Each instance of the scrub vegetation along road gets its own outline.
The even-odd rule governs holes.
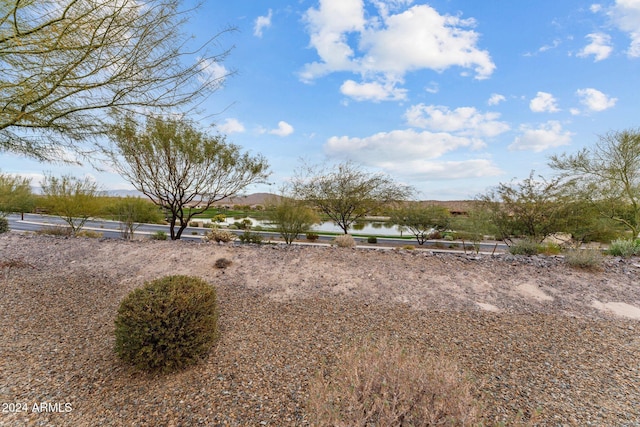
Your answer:
[[[499,420],[513,420],[520,412],[525,421],[536,414],[539,425],[636,425],[640,417],[640,259],[607,258],[601,271],[573,269],[556,257],[474,256],[399,250],[386,251],[321,247],[244,246],[189,242],[70,239],[9,233],[0,236],[1,289],[0,402],[25,402],[29,411],[0,414],[0,425],[64,425],[73,426],[132,425],[308,425],[309,383],[319,370],[336,366],[336,355],[353,342],[370,337],[390,337],[425,354],[438,354],[454,360],[473,380],[488,426]],[[148,281],[171,273],[199,276],[218,288],[221,338],[204,362],[178,374],[159,376],[139,373],[124,365],[114,354],[114,321],[118,305],[130,291]],[[34,413],[32,405],[43,402],[59,403],[60,412]],[[232,261],[225,269],[214,267],[220,257]]]

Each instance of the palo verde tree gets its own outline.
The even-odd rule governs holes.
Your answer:
[[[414,191],[411,187],[399,184],[384,174],[367,172],[354,163],[348,161],[335,165],[328,169],[323,169],[319,166],[306,166],[300,169],[292,183],[292,190],[295,197],[308,203],[319,210],[330,218],[347,234],[350,226],[359,219],[371,214],[380,208],[391,203],[408,199]]]
[[[556,179],[548,181],[541,177],[535,179],[533,170],[525,180],[508,183],[500,183],[497,187],[478,197],[482,207],[489,212],[490,219],[497,232],[498,237],[508,243],[514,237],[525,237],[539,243],[552,234],[564,231],[563,207],[565,203],[560,180]]]
[[[110,154],[116,170],[139,191],[170,214],[170,234],[172,240],[179,239],[192,217],[205,211],[215,202],[238,193],[251,184],[265,181],[268,176],[268,164],[262,155],[253,156],[241,152],[238,146],[228,143],[223,135],[212,136],[196,129],[195,125],[186,120],[151,118],[142,126],[129,117],[123,117],[118,126],[113,126],[110,135],[115,145]]]
[[[601,215],[623,225],[636,238],[640,232],[640,129],[630,129],[610,132],[600,137],[598,142],[591,148],[586,148],[573,155],[565,154],[550,157],[550,166],[560,172],[560,177],[565,179],[574,196],[590,201],[593,206],[597,208]]]
[[[166,109],[174,110],[193,105],[217,89],[226,76],[211,72],[211,66],[224,59],[228,51],[212,53],[212,47],[226,30],[195,46],[191,36],[182,32],[192,10],[181,8],[182,0],[2,0],[0,4],[0,139],[0,150],[23,154],[42,160],[61,159],[64,147],[79,152],[83,151],[81,142],[103,133],[111,112],[148,112]]]
[[[145,198],[128,196],[123,198],[119,198],[107,207],[107,213],[119,221],[121,233],[124,240],[128,240],[133,239],[135,231],[144,223],[160,223],[162,219],[161,214],[157,206]]]
[[[302,233],[309,231],[312,225],[320,222],[320,218],[314,210],[302,202],[293,198],[282,191],[281,196],[275,196],[267,200],[266,205],[266,214],[270,221],[277,226],[277,229],[287,245],[290,245]]]
[[[65,175],[59,178],[51,175],[46,175],[40,183],[44,197],[43,203],[51,214],[60,216],[70,227],[72,235],[76,235],[90,217],[100,214],[102,209],[102,203],[100,199],[100,192],[96,183],[88,177],[82,179],[69,175]]]
[[[423,206],[418,202],[407,204],[393,210],[390,218],[391,222],[407,229],[415,236],[419,245],[423,245],[425,241],[438,232],[444,231],[449,227],[450,221],[450,214],[447,208],[442,206],[432,205]]]
[[[35,204],[35,199],[30,186],[31,180],[26,178],[4,173],[0,173],[0,217],[11,212],[18,212],[22,213],[32,211]]]

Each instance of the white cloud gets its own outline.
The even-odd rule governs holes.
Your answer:
[[[437,82],[431,81],[427,87],[425,87],[425,91],[432,94],[435,94],[439,92],[439,86]]]
[[[284,137],[291,135],[294,131],[294,129],[291,125],[284,121],[280,121],[278,124],[278,128],[276,129],[270,130],[269,133],[275,135],[279,136]]]
[[[245,127],[241,122],[236,119],[232,118],[227,118],[223,124],[218,125],[218,127],[223,133],[228,134],[237,133],[241,133],[245,132]]]
[[[603,111],[607,109],[612,108],[617,103],[617,98],[612,98],[608,96],[602,92],[592,88],[586,88],[584,89],[580,89],[576,91],[576,95],[581,98],[580,102],[589,110],[595,112]]]
[[[488,137],[494,137],[509,130],[508,124],[498,121],[500,114],[493,112],[482,113],[472,107],[461,107],[457,108],[453,111],[444,106],[439,106],[419,104],[411,107],[406,111],[405,116],[409,125],[421,128],[427,128],[436,131],[454,132],[463,136]]]
[[[206,78],[202,78],[201,81],[210,81],[215,82],[215,85],[219,87],[223,85],[226,78],[230,73],[220,62],[214,60],[208,59],[198,58],[198,63],[200,67],[202,73],[206,74]]]
[[[419,160],[411,160],[404,163],[393,163],[381,162],[376,166],[395,176],[402,176],[409,177],[413,180],[446,180],[476,178],[496,176],[502,175],[503,171],[492,162],[486,159],[476,159],[457,161],[426,161],[418,159]]]
[[[596,13],[601,11],[602,9],[602,5],[598,4],[592,4],[589,9],[590,9],[591,12]]]
[[[310,38],[310,46],[315,49],[321,60],[306,64],[300,74],[302,80],[308,82],[330,73],[342,71],[352,72],[361,76],[363,80],[359,85],[376,84],[386,87],[390,82],[394,84],[400,83],[407,72],[423,69],[431,69],[440,72],[454,66],[475,70],[476,79],[489,78],[495,68],[488,52],[477,47],[479,36],[472,28],[475,24],[474,19],[463,19],[458,16],[441,15],[429,5],[416,5],[408,8],[412,0],[374,1],[378,13],[365,14],[363,0],[320,0],[320,7],[307,9],[305,17]]]
[[[352,80],[347,80],[342,85],[340,89],[341,93],[354,99],[357,101],[372,101],[376,102],[383,101],[389,101],[402,100],[406,99],[406,94],[407,90],[396,88],[394,84],[389,82],[383,83],[376,82],[366,83],[358,83]]]
[[[602,33],[594,33],[586,35],[592,42],[585,47],[576,55],[580,57],[586,57],[593,55],[596,62],[608,58],[613,50],[611,43],[611,38],[608,34]]]
[[[402,75],[408,71],[419,69],[432,69],[438,71],[443,71],[453,66],[475,69],[477,79],[487,78],[493,73],[495,66],[487,51],[478,50],[476,46],[479,36],[476,32],[467,28],[475,26],[475,20],[440,14],[430,6],[418,5],[396,15],[391,15],[384,20],[385,27],[381,29],[370,28],[362,34],[361,46],[366,52],[361,65],[368,71],[379,71],[396,75]]]
[[[370,0],[373,5],[377,8],[381,16],[385,17],[389,16],[390,12],[399,10],[412,4],[414,0]]]
[[[631,40],[627,53],[629,57],[637,58],[640,57],[640,0],[616,0],[616,2],[609,12],[609,15],[617,27],[628,35]]]
[[[561,45],[561,41],[557,39],[556,39],[550,44],[541,46],[538,50],[540,52],[545,52],[556,48]]]
[[[338,137],[333,137],[328,140],[324,147],[326,154],[330,157],[353,160],[364,165],[379,168],[395,176],[406,177],[412,180],[443,179],[457,179],[498,175],[503,172],[489,160],[485,159],[449,160],[437,160],[442,156],[457,150],[472,150],[484,147],[483,142],[473,138],[453,135],[445,132],[434,133],[427,131],[417,132],[413,130],[395,130],[390,132],[382,132],[364,138]]]
[[[546,112],[551,113],[560,111],[556,104],[556,100],[552,94],[544,92],[537,92],[536,97],[531,100],[529,105],[532,112]]]
[[[471,138],[456,136],[446,133],[433,133],[428,131],[418,132],[411,130],[396,130],[389,132],[381,132],[365,138],[351,138],[346,136],[330,138],[325,145],[325,150],[328,155],[337,157],[350,158],[369,165],[378,165],[382,162],[405,162],[411,159],[436,159],[448,152],[461,148],[478,148],[483,144]]]
[[[272,11],[270,8],[266,16],[259,16],[255,21],[254,28],[254,32],[253,34],[257,37],[262,37],[264,29],[271,27]]]
[[[550,121],[535,128],[523,124],[520,128],[522,133],[521,136],[516,137],[514,141],[508,148],[513,151],[519,150],[526,151],[541,152],[548,149],[570,144],[573,133],[563,130],[561,124],[556,121]]]
[[[488,105],[493,106],[493,105],[497,105],[501,102],[507,101],[506,100],[505,96],[495,93],[491,95],[491,96],[487,102]]]

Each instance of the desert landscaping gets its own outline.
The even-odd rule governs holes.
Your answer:
[[[444,254],[421,250],[350,249],[322,246],[248,245],[164,241],[66,238],[10,233],[0,236],[0,329],[0,381],[0,426],[201,425],[206,426],[309,425],[309,381],[322,369],[331,369],[342,348],[362,339],[385,336],[425,353],[454,359],[476,385],[474,392],[482,406],[484,426],[520,421],[543,425],[639,426],[640,417],[640,259],[607,257],[602,270],[584,270],[566,266],[561,257],[497,255]],[[218,293],[220,338],[205,361],[182,372],[164,375],[139,372],[121,362],[114,353],[114,320],[119,303],[132,290],[155,278],[176,274],[199,276],[217,288]],[[221,257],[232,261],[227,268],[215,268],[215,261]],[[48,411],[33,410],[45,401]]]

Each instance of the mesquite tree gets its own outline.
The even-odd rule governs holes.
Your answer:
[[[120,119],[121,124],[112,128],[111,136],[115,146],[110,153],[115,169],[139,191],[147,196],[153,202],[169,212],[171,240],[179,239],[192,217],[207,210],[214,202],[236,194],[251,184],[265,181],[268,176],[268,164],[262,155],[253,156],[241,152],[238,146],[226,142],[225,136],[219,135],[212,136],[198,130],[191,122],[174,119],[148,118],[143,128],[130,117]]]
[[[292,184],[293,194],[297,199],[304,200],[331,218],[347,235],[350,226],[359,219],[371,214],[380,208],[390,203],[405,200],[414,192],[411,187],[399,184],[384,174],[367,172],[352,162],[344,162],[327,169],[316,166],[307,166],[300,169]]]

